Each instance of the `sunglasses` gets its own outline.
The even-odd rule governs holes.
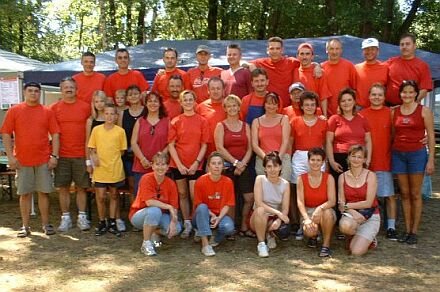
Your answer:
[[[151,136],[153,136],[155,133],[155,125],[150,127],[150,131],[149,131]]]
[[[157,186],[156,189],[156,198],[159,199],[161,195],[160,194],[160,190],[161,192],[160,187],[161,186]]]

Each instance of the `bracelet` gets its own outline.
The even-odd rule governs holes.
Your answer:
[[[195,160],[199,165],[201,162],[201,161],[197,159]]]
[[[86,160],[86,162],[85,160],[86,166],[92,166],[91,160]]]
[[[50,157],[53,158],[57,159],[58,161],[59,158],[60,157],[54,154],[51,154]]]
[[[344,209],[345,211],[348,210],[348,206],[347,203],[344,203]]]
[[[233,164],[233,165],[235,168],[240,161],[236,159]]]

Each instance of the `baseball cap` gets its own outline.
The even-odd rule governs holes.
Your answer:
[[[307,43],[301,43],[298,47],[297,51],[298,51],[302,48],[309,48],[312,52],[313,53],[314,53],[314,49],[312,45],[312,44],[305,42]]]
[[[197,54],[201,52],[205,52],[209,54],[210,54],[210,50],[208,46],[204,45],[200,45],[197,47],[196,54]]]
[[[368,38],[366,39],[362,42],[361,49],[364,49],[370,47],[375,47],[379,48],[379,41],[375,38]]]
[[[29,87],[36,87],[41,90],[41,85],[39,83],[35,82],[27,82],[26,84],[25,82],[24,89],[25,89]]]
[[[301,82],[298,82],[291,84],[289,88],[289,93],[291,93],[294,89],[298,89],[302,91],[306,90],[305,89],[305,87]]]

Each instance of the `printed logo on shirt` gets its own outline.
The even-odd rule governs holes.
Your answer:
[[[208,195],[208,199],[213,200],[218,200],[222,197],[221,196],[220,192],[215,192],[213,195],[209,196]]]

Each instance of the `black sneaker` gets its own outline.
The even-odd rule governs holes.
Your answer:
[[[96,236],[100,236],[106,233],[107,231],[107,225],[105,220],[101,221],[100,220],[98,227],[95,228],[95,234]]]
[[[408,236],[408,237],[406,241],[406,243],[410,245],[414,245],[417,244],[418,238],[417,240],[417,235],[413,233],[410,233]]]
[[[402,233],[400,237],[398,238],[398,242],[403,243],[407,242],[408,238],[409,238],[410,234],[405,232],[406,233]]]
[[[309,238],[308,241],[307,246],[311,248],[316,248],[317,246],[317,239],[315,238]]]
[[[119,237],[123,234],[117,229],[116,221],[112,220],[109,223],[109,225],[107,229],[108,232],[113,234]]]
[[[397,236],[396,231],[395,229],[390,228],[388,229],[387,230],[386,238],[391,241],[396,241],[398,240]]]

